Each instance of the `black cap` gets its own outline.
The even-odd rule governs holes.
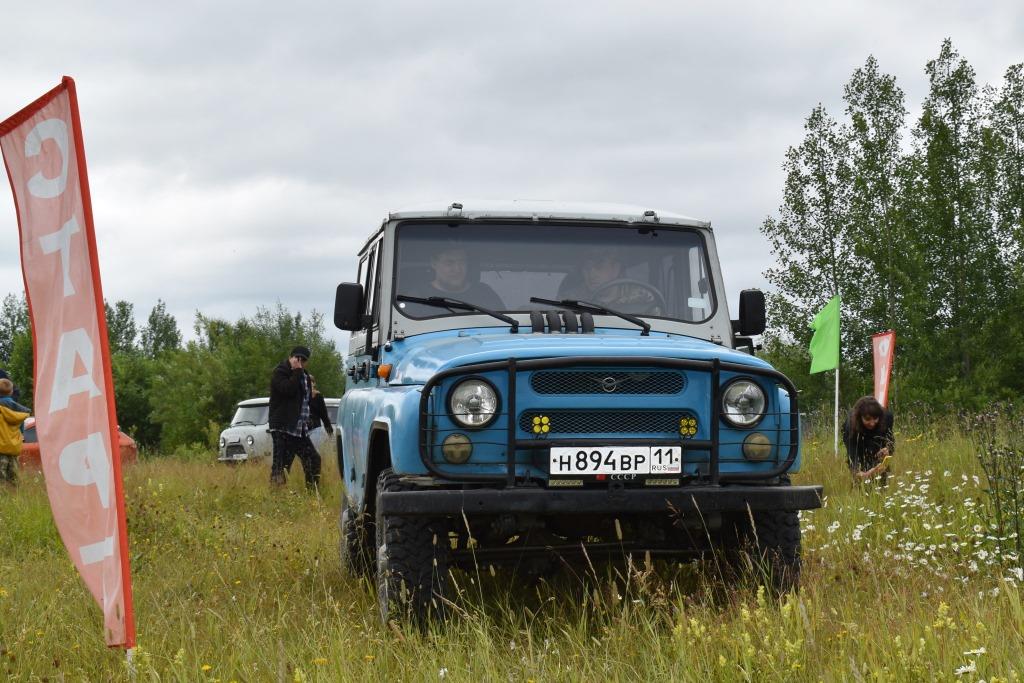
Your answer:
[[[293,348],[290,354],[290,356],[300,357],[308,360],[310,358],[311,354],[310,350],[305,346],[300,345]]]

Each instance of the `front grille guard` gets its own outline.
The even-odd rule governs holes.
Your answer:
[[[455,367],[438,373],[425,384],[421,393],[419,409],[419,450],[421,461],[428,471],[437,477],[456,482],[502,484],[510,487],[516,485],[516,450],[547,449],[553,446],[576,446],[642,443],[654,446],[683,446],[686,451],[709,451],[707,480],[713,485],[737,481],[769,480],[786,473],[797,459],[799,440],[798,397],[796,388],[786,376],[774,370],[721,361],[717,358],[709,361],[644,357],[597,357],[578,358],[509,359]],[[611,365],[620,366],[662,367],[709,372],[711,376],[710,417],[711,439],[611,439],[559,438],[521,439],[517,437],[518,413],[516,402],[517,373],[550,369]],[[449,377],[506,370],[508,374],[508,392],[503,398],[507,415],[506,470],[504,475],[461,472],[440,469],[431,457],[432,435],[435,431],[429,404],[434,388]],[[720,464],[721,378],[722,371],[765,377],[776,381],[786,389],[790,396],[789,430],[777,429],[778,433],[789,431],[788,454],[775,468],[759,472],[719,473]],[[459,465],[445,465],[450,469]]]

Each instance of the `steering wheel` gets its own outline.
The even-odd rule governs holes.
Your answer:
[[[598,287],[595,291],[590,294],[595,303],[602,303],[600,296],[605,291],[617,286],[623,286],[639,288],[651,294],[654,300],[653,303],[655,307],[659,309],[662,314],[666,313],[668,308],[665,297],[660,290],[646,282],[632,279],[620,278],[608,282]],[[615,302],[605,302],[614,307]]]

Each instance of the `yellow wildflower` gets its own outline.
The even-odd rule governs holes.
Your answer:
[[[211,670],[212,666],[208,664],[204,664],[200,667],[203,672],[207,672]]]

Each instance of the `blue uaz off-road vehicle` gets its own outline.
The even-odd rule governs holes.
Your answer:
[[[447,609],[451,568],[513,561],[521,568],[630,552],[675,557],[720,549],[737,558],[744,547],[775,590],[795,588],[801,564],[798,510],[820,507],[821,486],[792,486],[788,477],[801,465],[797,391],[787,378],[753,355],[753,337],[765,329],[764,294],[753,289],[741,292],[738,320],[730,320],[712,230],[707,222],[630,206],[507,201],[427,206],[391,213],[359,253],[358,283],[338,285],[334,324],[352,332],[346,368],[350,383],[338,410],[338,463],[346,492],[341,512],[341,559],[347,571],[375,575],[383,618],[440,615]]]

